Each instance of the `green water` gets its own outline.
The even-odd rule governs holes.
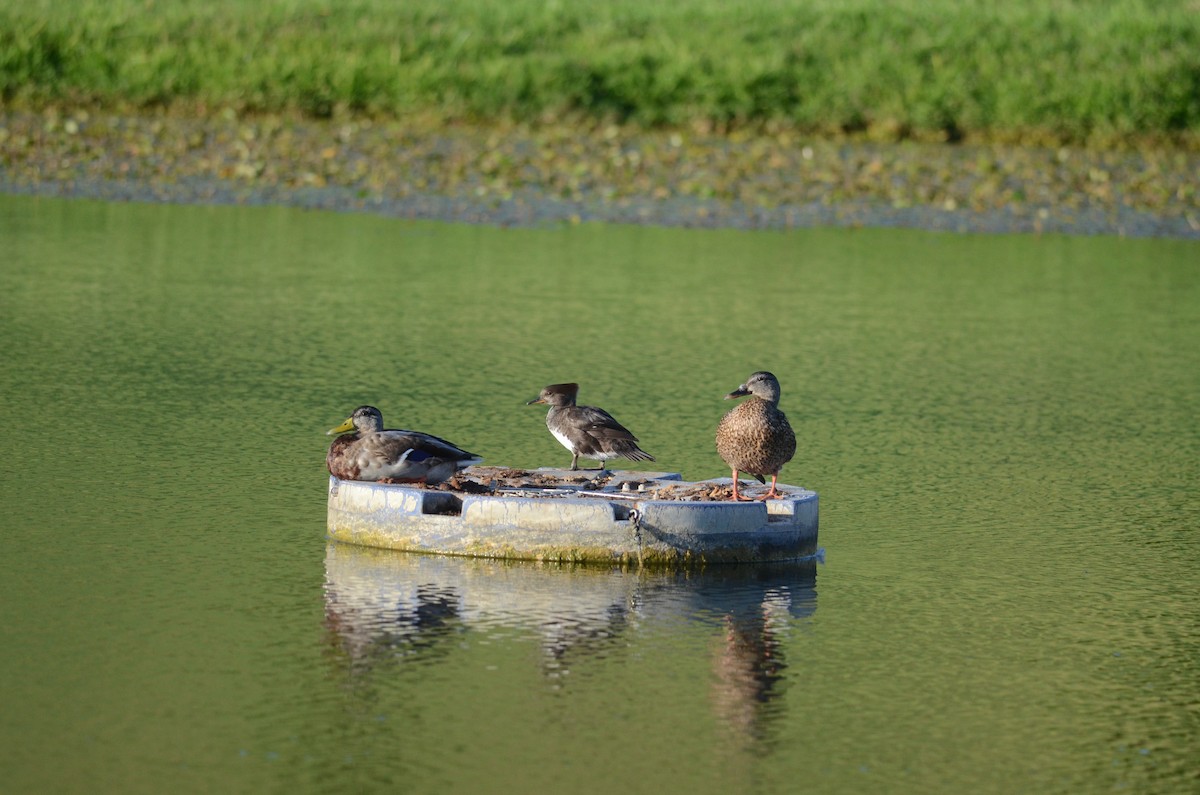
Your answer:
[[[1200,773],[1200,251],[1196,243],[1100,238],[961,236],[878,229],[761,233],[590,226],[505,230],[276,209],[147,206],[0,197],[0,308],[3,531],[0,535],[0,790],[7,792],[1099,792],[1194,792]],[[673,575],[410,557],[325,544],[324,432],[362,402],[380,406],[389,425],[432,431],[507,466],[567,464],[531,399],[544,384],[572,380],[637,434],[661,467],[694,479],[726,475],[711,439],[727,393],[758,368],[778,374],[800,449],[780,479],[819,491],[825,565]]]

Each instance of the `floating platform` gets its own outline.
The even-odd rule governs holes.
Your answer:
[[[494,467],[469,467],[448,483],[427,487],[329,479],[328,532],[331,539],[356,545],[435,554],[521,560],[662,565],[765,562],[805,559],[817,554],[818,494],[800,487],[779,485],[783,499],[735,503],[726,499],[733,481],[728,478],[691,482],[682,480],[680,474],[625,471],[514,470]],[[743,481],[742,491],[750,497],[763,491]]]

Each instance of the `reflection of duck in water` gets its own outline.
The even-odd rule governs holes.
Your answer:
[[[780,619],[772,614],[776,608],[765,600],[760,612],[752,615],[729,613],[724,617],[722,637],[714,655],[714,707],[720,718],[720,724],[733,730],[740,742],[756,743],[765,739],[768,704],[780,694],[787,666],[779,633]]]
[[[596,663],[621,665],[630,649],[635,656],[669,648],[659,640],[693,638],[698,630],[712,648],[710,704],[721,725],[730,730],[730,748],[741,749],[767,738],[786,703],[779,698],[787,684],[786,641],[795,620],[809,617],[816,608],[815,563],[717,567],[715,571],[617,570],[401,553],[332,543],[326,547],[324,601],[328,642],[336,652],[329,660],[355,680],[364,680],[395,665],[419,664],[472,653],[464,639],[487,638],[488,643],[509,648],[554,690],[586,691],[604,679],[586,675]],[[452,682],[441,681],[430,686],[446,688],[446,698],[455,698]],[[531,639],[538,653],[527,654]]]
[[[776,489],[777,478],[782,466],[792,459],[796,448],[795,436],[784,413],[779,410],[780,386],[775,376],[768,372],[760,371],[752,374],[749,379],[736,390],[726,395],[725,400],[748,396],[752,397],[725,414],[716,430],[716,444],[719,455],[731,467],[733,482],[733,500],[742,500],[738,487],[738,471],[746,472],[765,484],[765,475],[771,475],[771,490],[757,499],[781,498]]]
[[[337,589],[327,584],[325,603],[325,627],[330,633],[330,643],[341,649],[354,665],[366,664],[368,668],[377,660],[419,654],[421,658],[448,653],[450,647],[442,643],[441,639],[455,634],[461,627],[461,596],[453,588],[427,583],[416,587],[414,592],[401,595],[389,595],[389,600],[363,603],[352,594],[339,594]]]
[[[448,479],[459,469],[481,462],[481,458],[441,438],[416,431],[384,429],[381,412],[373,406],[360,406],[340,425],[327,432],[331,435],[341,434],[331,443],[327,456],[327,467],[333,476],[346,480],[436,484]]]
[[[629,626],[630,610],[629,605],[613,603],[603,610],[585,616],[543,622],[539,629],[542,652],[542,672],[548,679],[556,679],[569,672],[575,663],[593,656],[602,656],[617,643]]]
[[[410,659],[418,661],[453,653],[460,647],[456,640],[465,629],[485,632],[498,627],[520,630],[520,636],[537,638],[542,672],[549,679],[556,679],[579,662],[601,654],[621,641],[633,596],[641,580],[636,572],[583,571],[521,562],[407,554],[331,543],[326,549],[325,621],[331,645],[340,650],[355,673],[366,673],[382,660]]]

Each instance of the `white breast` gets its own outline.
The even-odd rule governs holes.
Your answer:
[[[551,429],[552,435],[569,451],[574,452],[573,446],[569,439],[563,434],[557,430]]]

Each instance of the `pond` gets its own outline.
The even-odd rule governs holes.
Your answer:
[[[306,791],[504,792],[1186,791],[1195,784],[1200,670],[1200,245],[1190,241],[849,229],[759,232],[593,225],[493,228],[275,208],[172,206],[0,197],[0,415],[8,433],[2,472],[0,769],[11,792]],[[780,480],[820,492],[822,564],[664,572],[409,556],[326,543],[324,433],[363,402],[379,406],[388,425],[431,431],[507,467],[565,466],[570,456],[545,430],[543,409],[524,405],[547,383],[579,381],[581,402],[605,407],[637,434],[659,469],[696,479],[728,475],[712,443],[724,396],[758,368],[775,372],[800,448]]]

